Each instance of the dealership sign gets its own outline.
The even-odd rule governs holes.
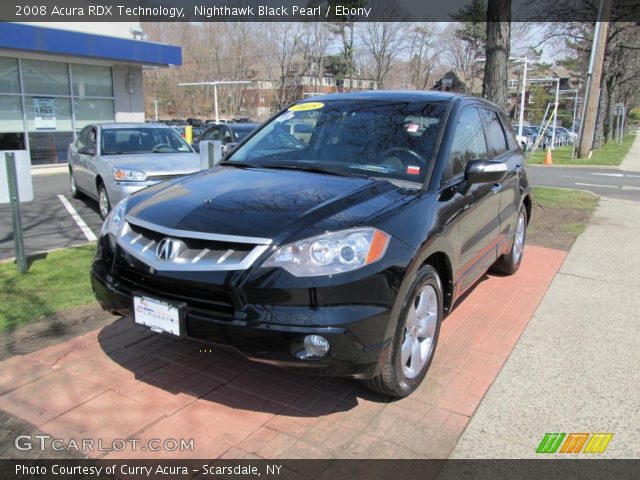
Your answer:
[[[55,102],[55,98],[50,98],[37,97],[33,98],[34,120],[36,130],[56,130]]]

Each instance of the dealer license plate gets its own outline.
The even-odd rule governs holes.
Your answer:
[[[134,321],[135,323],[147,326],[153,331],[161,333],[163,332],[182,337],[183,333],[182,310],[180,306],[174,305],[162,300],[152,298],[144,296],[134,296]]]

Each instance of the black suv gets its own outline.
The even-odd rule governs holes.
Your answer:
[[[91,273],[95,295],[104,309],[126,315],[158,332],[238,348],[247,358],[317,374],[362,379],[373,389],[395,396],[407,396],[421,383],[433,358],[442,319],[455,303],[489,268],[506,275],[516,272],[522,259],[526,229],[531,210],[531,190],[526,176],[524,156],[502,110],[482,99],[444,93],[375,91],[321,96],[302,101],[278,113],[246,139],[215,168],[144,189],[115,206],[103,227]]]

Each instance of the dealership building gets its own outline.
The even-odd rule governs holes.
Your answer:
[[[146,41],[138,23],[50,23],[46,24],[0,23],[0,150],[25,150],[29,152],[32,166],[67,162],[67,146],[74,141],[76,133],[87,124],[99,122],[145,122],[142,69],[175,67],[182,63],[182,52],[180,47]]]

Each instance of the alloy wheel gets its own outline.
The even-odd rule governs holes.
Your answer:
[[[525,237],[526,223],[526,219],[524,211],[521,211],[518,218],[515,235],[514,241],[513,254],[514,260],[516,264],[520,261],[524,248]]]
[[[425,285],[415,295],[412,306],[408,311],[405,325],[404,338],[401,348],[401,360],[404,374],[406,378],[411,379],[419,375],[431,356],[434,344],[434,338],[438,322],[438,299],[435,289],[430,285]]]

